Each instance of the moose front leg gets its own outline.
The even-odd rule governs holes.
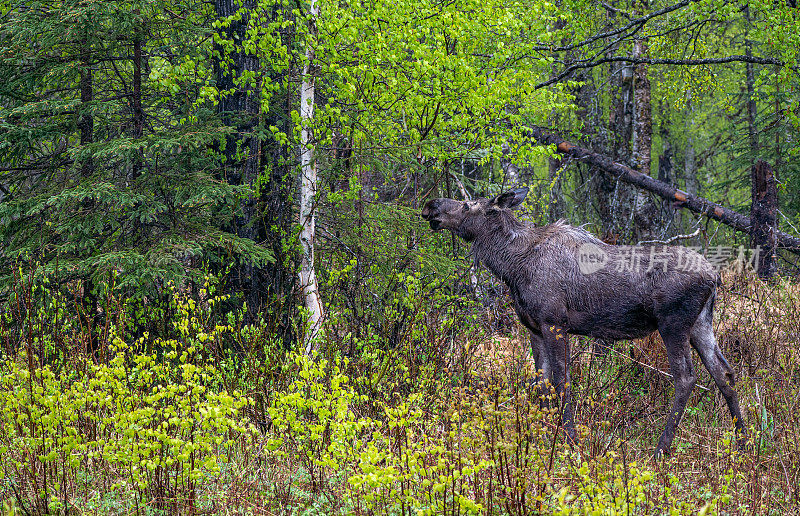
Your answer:
[[[539,387],[541,395],[545,392],[541,388],[547,380],[552,383],[552,375],[551,358],[547,348],[545,345],[543,336],[541,332],[535,330],[531,330],[530,348],[534,359],[536,370],[535,378],[532,383],[532,387]]]
[[[570,348],[567,334],[561,326],[549,324],[542,324],[542,331],[544,343],[543,349],[548,350],[551,361],[552,375],[552,381],[561,406],[562,422],[569,439],[573,442],[577,442],[577,435],[574,422],[574,410],[571,397],[571,383],[569,367]]]

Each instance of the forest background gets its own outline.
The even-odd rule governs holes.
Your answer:
[[[293,2],[277,0],[1,1],[0,12],[0,332],[3,347],[0,377],[0,492],[4,512],[17,513],[500,513],[790,513],[800,505],[800,355],[800,293],[795,285],[800,219],[800,76],[800,16],[795,1],[495,1]],[[537,225],[564,218],[611,243],[669,242],[695,247],[722,266],[756,244],[776,257],[756,274],[739,265],[726,272],[715,324],[723,350],[734,364],[753,439],[748,451],[731,450],[730,423],[714,388],[697,389],[669,460],[649,458],[672,390],[662,346],[656,336],[603,350],[586,338],[573,343],[577,419],[585,425],[579,445],[564,443],[556,410],[542,409],[529,392],[525,333],[516,321],[503,285],[473,263],[465,243],[428,229],[418,215],[427,198],[491,196],[522,184],[532,189],[520,217]],[[758,235],[734,213],[756,220],[762,199],[775,199]],[[556,144],[564,139],[602,159],[592,159]],[[719,216],[710,201],[734,214]]]

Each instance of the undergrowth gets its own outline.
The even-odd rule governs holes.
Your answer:
[[[728,277],[719,298],[716,323],[719,342],[738,374],[737,386],[751,431],[750,447],[740,452],[732,442],[732,423],[710,378],[701,376],[669,458],[657,461],[651,457],[672,393],[663,350],[657,338],[619,344],[609,351],[587,340],[574,340],[572,363],[580,442],[568,443],[560,426],[557,398],[535,395],[523,331],[516,329],[502,337],[490,335],[469,295],[447,293],[437,281],[409,271],[393,279],[385,309],[372,332],[349,326],[345,308],[331,317],[327,340],[311,358],[274,342],[264,324],[243,324],[241,314],[224,312],[212,277],[198,289],[170,289],[158,311],[134,307],[107,289],[102,329],[70,313],[70,297],[45,283],[20,274],[0,317],[3,348],[0,376],[0,491],[4,514],[785,514],[798,510],[800,358],[794,345],[800,332],[800,291],[790,283],[763,284],[746,274]],[[140,320],[143,313],[158,314],[156,322]]]

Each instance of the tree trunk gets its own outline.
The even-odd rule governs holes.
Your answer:
[[[697,195],[698,191],[697,168],[696,152],[694,138],[694,134],[696,130],[694,123],[694,111],[693,94],[691,88],[686,92],[685,121],[685,126],[686,142],[684,150],[682,173],[684,189],[691,195]],[[691,216],[682,212],[678,212],[677,216],[679,221],[677,225],[680,230],[689,230],[693,220]],[[675,184],[679,184],[677,180]]]
[[[613,61],[610,65],[609,87],[611,98],[608,129],[609,138],[608,145],[608,152],[614,160],[630,165],[631,157],[634,97],[633,86],[633,68],[628,64]],[[627,225],[630,220],[632,205],[635,199],[630,188],[616,181],[610,181],[602,174],[597,174],[598,199],[603,199],[604,192],[607,206],[601,206],[599,212],[607,218],[603,222],[603,238],[612,241],[627,239]],[[614,43],[609,47],[608,56],[616,55],[619,51],[619,43]],[[617,9],[607,11],[612,21],[617,17]]]
[[[667,183],[673,183],[674,179],[673,164],[673,149],[667,121],[669,116],[665,113],[665,108],[662,103],[660,111],[664,114],[661,119],[660,131],[660,135],[662,143],[662,153],[659,157],[658,168],[658,180]],[[668,228],[673,219],[673,215],[674,211],[671,207],[669,201],[662,199],[660,212],[658,218],[658,224],[662,232]]]
[[[285,349],[290,349],[297,340],[295,324],[298,313],[298,257],[294,247],[286,244],[292,237],[296,221],[294,204],[288,201],[295,196],[295,176],[290,147],[273,138],[263,143],[263,150],[267,181],[262,187],[263,217],[262,229],[265,243],[270,246],[276,262],[266,265],[263,271],[263,299],[270,303],[270,310],[265,314],[271,318],[267,321],[275,335],[281,339]],[[295,91],[291,88],[286,88],[281,99],[276,98],[265,118],[264,126],[276,126],[280,132],[291,136],[293,129],[291,114],[295,106]],[[271,79],[276,84],[283,83],[284,75],[294,78],[294,70],[291,65],[288,71],[278,73],[273,71]],[[288,31],[282,35],[282,42],[288,49],[294,46],[294,31]],[[274,8],[273,19],[290,16],[281,12],[279,7]]]
[[[222,37],[234,43],[232,52],[226,56],[221,44],[215,47],[220,56],[215,63],[215,69],[220,97],[218,108],[224,124],[236,129],[226,137],[224,152],[225,159],[223,177],[230,185],[255,187],[262,169],[261,156],[261,141],[256,132],[260,115],[260,89],[242,77],[259,71],[259,62],[257,57],[243,48],[246,37],[250,14],[256,7],[256,0],[244,0],[239,8],[237,0],[214,0],[217,17],[225,18],[235,15],[241,10],[241,17],[221,29]],[[269,288],[263,281],[264,272],[250,263],[241,263],[232,268],[229,286],[233,292],[242,294],[247,306],[247,320],[252,321],[265,307]],[[226,229],[237,236],[260,242],[267,240],[267,232],[262,213],[262,200],[250,193],[241,203],[241,210]],[[274,266],[283,267],[277,259]]]
[[[672,170],[673,166],[672,161],[672,150],[668,141],[664,141],[663,153],[659,157],[659,165],[658,180],[667,183],[672,183]]]
[[[300,234],[301,252],[300,283],[305,301],[305,306],[309,313],[309,326],[305,339],[305,351],[308,356],[314,348],[324,315],[315,272],[314,253],[315,227],[315,212],[318,188],[312,129],[314,113],[315,79],[313,68],[314,52],[315,23],[318,15],[318,7],[315,0],[311,0],[308,17],[309,31],[306,42],[305,60],[300,91],[300,117],[301,123],[300,146],[301,170],[300,215],[301,230]]]
[[[652,131],[651,98],[651,89],[648,74],[648,68],[646,64],[637,64],[634,71],[634,111],[632,161],[635,168],[642,174],[650,175],[651,163]],[[649,240],[653,239],[653,231],[656,224],[657,210],[655,204],[645,192],[638,190],[635,195],[634,220],[635,239],[639,241]],[[647,56],[648,48],[644,40],[636,40],[634,44],[634,57],[639,58]]]
[[[686,191],[695,196],[698,190],[696,160],[696,153],[694,145],[693,135],[695,130],[694,125],[694,108],[692,100],[692,93],[689,89],[686,106],[687,112],[686,132],[687,136],[686,148],[684,155],[684,184]]]
[[[82,181],[89,183],[95,170],[94,161],[91,155],[87,155],[85,147],[93,143],[94,129],[94,119],[91,113],[91,105],[94,95],[94,89],[92,63],[93,55],[89,35],[89,28],[84,28],[84,35],[81,45],[79,85],[81,106],[80,110],[81,114],[78,123],[78,128],[80,132],[80,145],[84,154],[80,163]],[[90,326],[89,331],[90,341],[87,346],[87,352],[94,354],[98,351],[99,328],[100,322],[98,315],[99,302],[94,292],[95,288],[91,274],[87,273],[83,280],[83,301],[86,312],[86,323]],[[87,197],[81,203],[81,209],[87,212],[94,210],[95,204],[93,197]]]
[[[548,166],[550,185],[549,194],[550,192],[550,200],[548,208],[548,215],[551,222],[564,218],[566,209],[565,211],[562,187],[562,160],[555,158],[548,158]]]
[[[646,64],[639,64],[635,67],[634,78],[634,132],[632,156],[632,163],[641,173],[650,175],[651,159],[652,126],[651,103],[651,88],[648,76],[648,68]],[[634,46],[634,57],[645,57],[647,53],[647,44],[638,39]]]
[[[590,147],[608,149],[607,127],[608,123],[605,119],[606,115],[603,108],[602,95],[596,88],[594,74],[586,70],[576,70],[574,80],[581,84],[575,92],[575,115],[583,129],[584,139],[580,142]],[[591,201],[577,205],[575,215],[587,220],[590,213],[599,217],[604,229],[612,227],[608,200],[608,195],[589,195]],[[608,176],[592,168],[578,165],[574,170],[577,184],[586,185],[588,189],[597,192],[607,189],[613,192],[614,184],[608,181]],[[569,172],[569,167],[564,166],[562,160],[558,160],[562,169],[561,181],[567,179],[563,176]],[[574,52],[568,52],[567,56],[573,63],[575,58]],[[565,37],[562,42],[569,45],[569,39]],[[607,77],[598,77],[604,84]],[[561,209],[565,212],[564,203],[562,202]]]
[[[509,156],[511,152],[511,146],[507,143],[503,143],[501,147],[502,152],[501,163],[501,167],[503,171],[503,181],[505,185],[517,185],[519,180],[519,167],[513,163],[512,158]]]
[[[623,63],[612,67],[612,78],[611,85],[613,91],[612,108],[609,128],[612,136],[611,145],[611,155],[617,161],[630,164],[631,158],[633,107],[633,72],[631,66]]]
[[[773,171],[769,164],[759,159],[751,170],[752,199],[750,219],[752,224],[751,231],[751,244],[752,252],[756,253],[758,260],[754,265],[758,274],[761,278],[768,279],[775,275],[777,268],[775,257],[775,250],[778,244],[777,235],[777,211],[778,207],[777,184]]]

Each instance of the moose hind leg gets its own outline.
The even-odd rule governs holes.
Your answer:
[[[670,447],[683,414],[689,397],[696,383],[696,377],[693,368],[687,335],[680,333],[670,333],[660,330],[663,339],[666,347],[669,361],[670,369],[674,379],[674,397],[671,410],[668,416],[665,428],[658,442],[655,453],[656,457],[670,452]]]
[[[734,388],[735,382],[734,372],[719,347],[715,338],[710,316],[703,313],[692,328],[690,336],[691,345],[698,353],[705,367],[709,372],[720,390],[727,404],[737,432],[737,438],[740,448],[744,445],[747,435],[739,404],[738,396]]]

